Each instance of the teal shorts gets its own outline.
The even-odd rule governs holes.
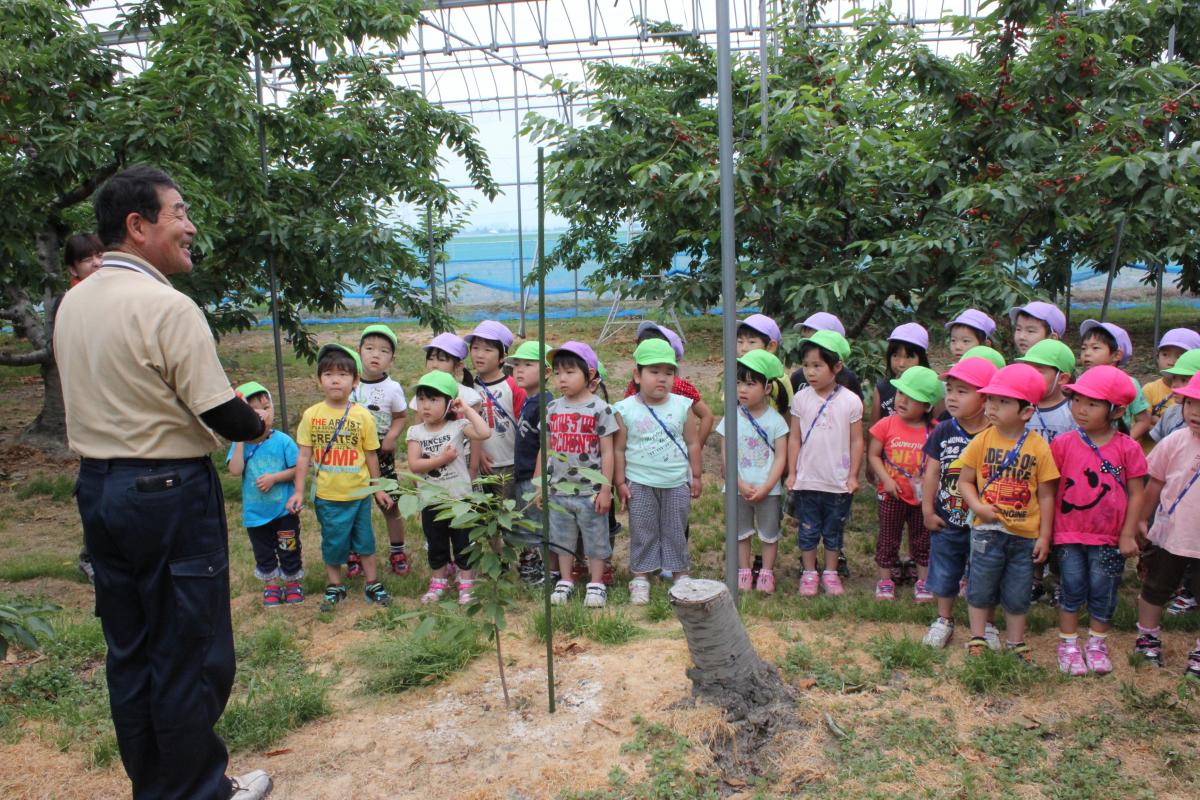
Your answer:
[[[315,501],[315,512],[321,528],[321,547],[323,560],[327,565],[338,566],[345,564],[351,551],[363,555],[372,555],[375,551],[375,541],[371,517],[371,497],[359,500],[345,501],[326,500],[318,497]]]

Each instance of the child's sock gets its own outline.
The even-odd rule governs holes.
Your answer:
[[[1089,629],[1089,635],[1091,639],[1100,640],[1104,640],[1107,636],[1107,632],[1098,632],[1093,629]]]
[[[394,554],[397,553],[401,553],[405,552],[405,543],[401,543],[397,544],[390,544],[390,553]]]
[[[1060,632],[1059,637],[1062,642],[1072,645],[1076,645],[1078,640],[1078,633],[1073,633],[1069,634]]]
[[[941,622],[949,627],[953,627],[955,623],[954,622],[953,618],[949,618],[938,616],[937,621]]]
[[[1006,641],[1005,644],[1007,650],[1014,650],[1025,647],[1025,643],[1023,640],[1018,642]]]
[[[1162,630],[1158,625],[1152,628],[1146,627],[1139,622],[1136,626],[1139,633],[1157,637]]]

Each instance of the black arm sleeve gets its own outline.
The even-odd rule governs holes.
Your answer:
[[[255,440],[265,432],[265,424],[255,411],[241,398],[236,397],[200,415],[202,421],[219,435],[233,442]]]

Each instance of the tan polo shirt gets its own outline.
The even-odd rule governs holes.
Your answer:
[[[198,416],[235,397],[217,356],[213,335],[200,308],[191,299],[171,286],[165,277],[145,260],[121,251],[105,252],[101,268],[65,295],[58,310],[53,339],[55,355],[62,379],[69,446],[81,456],[100,459],[119,458],[172,459],[204,456],[221,443]]]

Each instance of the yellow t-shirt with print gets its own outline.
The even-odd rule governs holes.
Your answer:
[[[369,485],[370,477],[365,455],[369,451],[377,451],[380,446],[375,423],[372,414],[360,405],[352,403],[345,409],[336,409],[321,401],[304,412],[297,433],[297,444],[313,448],[312,463],[318,466],[316,482],[316,496],[324,500],[343,501],[362,499],[362,490]],[[344,414],[346,418],[339,431],[338,426]]]
[[[1017,457],[994,481],[991,476],[1002,466],[1009,452],[1016,446],[1018,439],[1005,437],[994,428],[987,428],[974,437],[963,452],[961,458],[962,465],[973,468],[976,474],[976,486],[983,502],[995,506],[998,520],[1008,532],[1023,538],[1038,538],[1041,511],[1037,493],[1038,484],[1059,479],[1060,475],[1049,447],[1042,436],[1035,431],[1029,431]]]

